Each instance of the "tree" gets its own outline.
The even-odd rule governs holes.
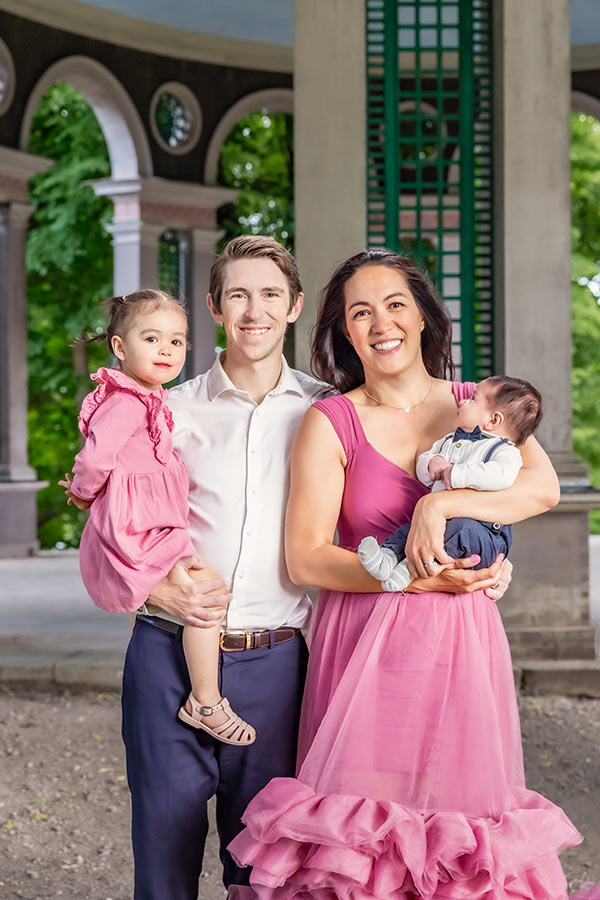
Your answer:
[[[103,317],[98,301],[112,293],[112,248],[104,226],[112,217],[112,204],[106,198],[98,198],[85,181],[110,174],[109,158],[102,132],[90,106],[74,88],[59,82],[44,95],[33,120],[29,148],[30,152],[56,160],[51,169],[33,178],[30,184],[31,202],[36,205],[28,236],[27,263],[29,318],[29,459],[41,478],[51,482],[39,495],[39,537],[43,547],[77,546],[86,516],[66,504],[62,489],[57,486],[58,479],[69,469],[81,444],[76,417],[81,399],[93,386],[88,378],[90,364],[94,369],[107,362],[106,350],[91,344],[88,357],[71,347],[76,337],[90,329],[102,330]]]
[[[600,144],[600,123],[592,117],[577,113],[571,115],[572,281],[572,359],[573,441],[574,451],[589,464],[592,484],[600,489],[600,420],[598,416],[598,398],[600,394]],[[600,534],[600,509],[590,513],[591,531]]]

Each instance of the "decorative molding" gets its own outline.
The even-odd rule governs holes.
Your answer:
[[[67,32],[159,55],[238,68],[289,73],[293,71],[293,46],[232,39],[210,34],[188,31],[145,21],[120,13],[109,11],[71,0],[10,0],[1,0],[1,8],[15,15]]]
[[[183,83],[171,81],[159,86],[154,93],[150,103],[149,118],[152,134],[155,140],[162,149],[173,155],[184,155],[191,151],[197,144],[202,130],[202,114],[199,102],[193,92]],[[156,111],[159,99],[164,92],[175,96],[191,119],[189,133],[183,141],[174,147],[168,144],[161,135],[156,122]]]
[[[20,146],[23,151],[28,148],[32,120],[43,96],[57,81],[65,81],[77,89],[92,107],[102,130],[108,149],[113,177],[122,179],[138,175],[151,176],[153,169],[148,137],[138,112],[127,92],[112,72],[96,60],[89,57],[77,55],[64,58],[51,65],[39,79],[28,99],[21,126]]]
[[[600,43],[590,43],[592,44],[573,45],[571,48],[571,71],[575,72],[589,70],[600,69]]]
[[[97,195],[110,197],[114,203],[114,224],[140,221],[159,224],[164,228],[187,229],[199,227],[216,228],[216,210],[225,203],[232,202],[239,193],[235,190],[219,187],[201,185],[154,178],[124,179],[105,178],[87,182],[93,189]]]
[[[4,114],[9,108],[13,100],[16,83],[15,78],[15,71],[13,59],[9,49],[5,42],[0,37],[0,115]]]
[[[237,190],[218,186],[210,186],[189,182],[172,181],[164,178],[153,177],[149,178],[128,179],[106,178],[87,182],[98,196],[108,196],[113,197],[138,195],[142,203],[167,206],[172,205],[176,207],[218,209],[221,205],[234,201],[239,192]]]
[[[142,202],[141,207],[141,217],[144,222],[153,222],[164,223],[163,228],[193,228],[199,226],[211,226],[216,227],[216,209],[199,207],[183,206]]]
[[[600,120],[600,99],[580,91],[571,91],[571,108],[573,112],[580,112]]]
[[[206,185],[216,185],[218,178],[218,170],[221,151],[224,143],[232,129],[241,119],[253,112],[263,110],[267,113],[282,113],[293,114],[294,108],[293,91],[289,88],[276,88],[254,92],[243,97],[230,107],[220,120],[211,137],[207,152],[204,173],[204,181]]]
[[[5,202],[23,204],[28,204],[29,199],[28,190],[29,179],[40,172],[45,171],[52,166],[53,160],[27,153],[11,148],[0,146],[0,201]]]

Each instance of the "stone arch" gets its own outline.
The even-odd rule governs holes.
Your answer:
[[[21,125],[20,148],[27,151],[32,119],[44,94],[58,81],[63,81],[73,86],[83,95],[94,111],[104,135],[110,158],[112,177],[117,180],[132,178],[140,175],[148,177],[152,175],[152,161],[148,139],[139,114],[130,97],[113,73],[99,62],[89,57],[76,55],[64,58],[51,65],[39,79],[28,100]]]
[[[581,91],[571,91],[571,110],[574,112],[580,112],[592,116],[600,121],[600,99]]]
[[[268,113],[282,113],[293,114],[293,90],[288,88],[280,88],[257,91],[244,96],[228,109],[219,122],[212,135],[209,144],[206,157],[204,173],[204,184],[209,185],[216,185],[218,178],[218,170],[221,151],[224,143],[232,129],[241,119],[253,112],[263,110]]]

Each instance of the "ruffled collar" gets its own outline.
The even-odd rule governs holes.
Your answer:
[[[149,435],[154,445],[154,451],[159,462],[166,464],[168,460],[168,455],[161,446],[161,426],[159,420],[161,411],[168,429],[172,432],[174,425],[171,412],[166,403],[168,392],[161,386],[156,392],[144,387],[131,380],[121,369],[101,367],[96,373],[90,375],[90,379],[98,383],[98,387],[84,398],[78,420],[80,431],[87,438],[89,431],[89,423],[94,413],[110,394],[116,391],[124,391],[138,397],[146,406],[148,418],[148,429]]]

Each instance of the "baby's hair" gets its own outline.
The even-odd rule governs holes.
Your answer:
[[[98,334],[89,334],[79,339],[76,343],[88,344],[93,342],[106,340],[109,350],[112,351],[112,340],[115,335],[125,337],[131,326],[136,315],[145,312],[151,312],[162,306],[174,306],[181,310],[182,314],[187,318],[186,308],[183,302],[163,291],[152,289],[141,289],[126,295],[115,296],[104,301],[103,305],[106,310],[108,320],[106,330]]]
[[[522,379],[505,376],[493,376],[485,379],[485,384],[490,392],[490,405],[498,408],[504,415],[507,423],[512,430],[514,442],[517,446],[521,446],[529,436],[533,434],[542,419],[542,398],[540,392],[530,383]]]

